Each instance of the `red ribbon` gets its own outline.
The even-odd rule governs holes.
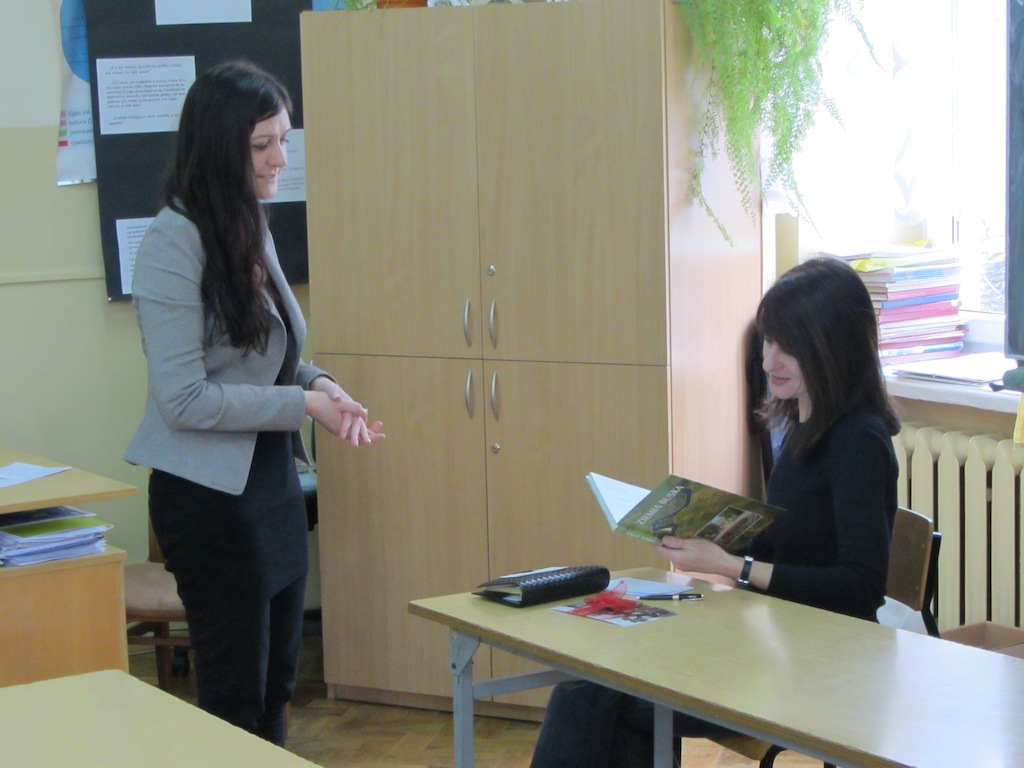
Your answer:
[[[587,616],[601,612],[617,614],[628,614],[642,604],[638,601],[628,599],[624,597],[627,591],[626,583],[620,580],[614,588],[585,598],[582,604],[572,609],[569,613],[582,616]]]

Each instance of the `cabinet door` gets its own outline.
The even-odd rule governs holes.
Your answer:
[[[483,302],[488,317],[493,305],[495,344],[485,336],[484,355],[490,358],[664,365],[667,361],[667,293],[664,71],[661,0],[638,0],[625,3],[579,3],[489,6],[476,13],[476,77]]]
[[[651,488],[670,471],[667,369],[658,367],[498,362],[487,364],[486,385],[495,389],[499,408],[497,419],[488,407],[486,428],[490,558],[492,576],[533,567],[598,563],[614,569],[654,564],[649,546],[612,532],[584,477],[592,471]]]
[[[649,544],[612,532],[584,477],[592,471],[651,488],[669,472],[668,370],[651,366],[588,365],[499,362],[487,365],[487,386],[494,384],[499,408],[497,418],[487,410],[489,542],[492,577],[537,566],[600,564],[616,569],[666,563],[655,556]],[[531,669],[524,660],[496,651],[493,660],[495,677]],[[516,703],[544,705],[548,690],[521,693],[507,699]],[[566,621],[582,620],[567,616]]]
[[[336,374],[350,393],[371,407],[371,417],[384,419],[386,439],[377,445],[355,449],[317,430],[318,495],[324,628],[325,678],[332,685],[447,696],[451,695],[451,679],[447,668],[448,642],[445,628],[408,614],[407,605],[411,599],[471,590],[487,576],[484,434],[479,362],[328,355],[317,357],[317,363]]]
[[[461,8],[432,8],[390,13],[311,13],[302,17],[302,41],[311,292],[317,351],[368,354],[480,357],[480,331],[477,187],[471,17]]]
[[[128,670],[125,621],[123,564],[125,553],[108,546],[104,554],[53,561],[31,566],[0,568],[0,660],[0,687],[108,669]]]

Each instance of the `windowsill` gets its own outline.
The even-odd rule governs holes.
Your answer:
[[[905,399],[969,407],[993,412],[1017,414],[1021,401],[1021,392],[1013,390],[994,391],[989,387],[936,382],[897,376],[884,368],[889,395]],[[966,311],[961,313],[968,322],[968,333],[965,339],[965,354],[1003,351],[1005,335],[1005,319],[1003,315]],[[1012,368],[1012,361],[1007,359],[1007,369]]]
[[[885,379],[890,396],[908,399],[970,407],[989,411],[1016,414],[1020,405],[1022,392],[1011,390],[994,391],[986,386],[973,386],[926,381],[893,375],[886,370]]]

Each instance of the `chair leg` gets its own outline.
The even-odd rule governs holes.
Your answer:
[[[759,764],[759,768],[774,768],[774,759],[786,749],[777,745],[773,745],[766,751]],[[836,766],[830,763],[824,763],[822,768],[836,768]]]
[[[772,745],[766,752],[759,764],[759,768],[773,768],[775,758],[785,749],[777,745]]]
[[[163,691],[170,691],[173,674],[173,661],[172,656],[173,650],[171,646],[157,644],[155,647],[158,684]],[[161,623],[154,628],[154,638],[166,640],[170,637],[169,624]]]
[[[171,686],[172,670],[172,649],[168,646],[155,646],[157,674],[159,687],[165,691],[170,691]]]

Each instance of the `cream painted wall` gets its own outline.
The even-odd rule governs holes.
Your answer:
[[[145,490],[147,471],[124,463],[120,456],[141,414],[145,395],[145,363],[130,302],[108,302],[103,275],[95,183],[62,188],[55,185],[56,129],[60,107],[59,34],[55,0],[0,3],[0,69],[8,74],[0,80],[0,283],[0,443],[131,483],[141,490],[136,498],[91,504],[89,508],[114,525],[108,541],[128,552],[130,562],[145,560],[148,552]],[[308,313],[308,289],[300,285],[295,292]]]

